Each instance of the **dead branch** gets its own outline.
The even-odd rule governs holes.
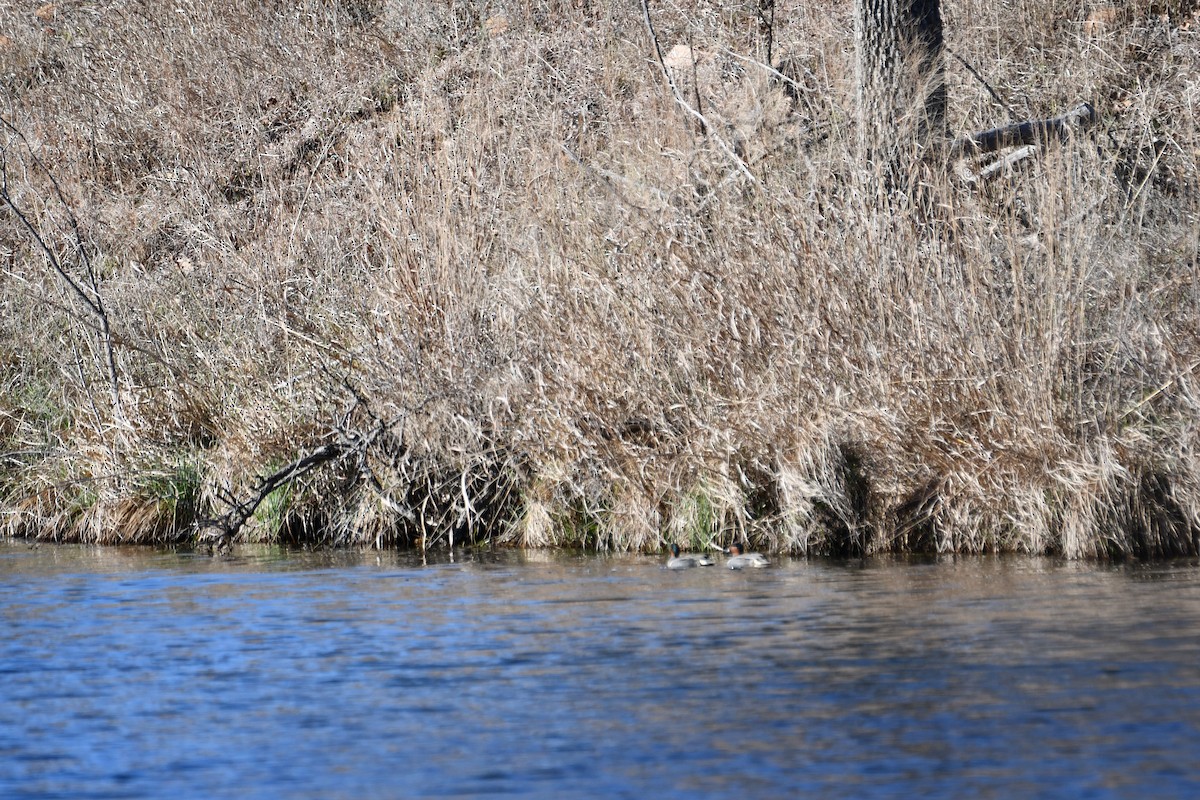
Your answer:
[[[702,112],[688,103],[681,92],[665,62],[657,34],[654,28],[647,0],[642,0],[641,5],[645,24],[656,54],[661,71],[671,90],[675,100],[680,109],[697,121],[702,135],[710,136],[720,149],[746,178],[757,185],[758,181],[745,162],[714,129]]]
[[[83,279],[76,278],[58,256],[38,227],[19,206],[10,189],[9,178],[9,147],[0,144],[0,201],[10,209],[51,266],[91,315],[96,319],[105,355],[113,411],[118,419],[123,417],[120,398],[119,383],[114,344],[114,336],[109,316],[99,289],[99,280],[81,232],[78,220],[53,173],[37,155],[23,134],[5,118],[0,117],[0,126],[24,148],[31,164],[47,178],[55,198],[65,211],[73,240],[75,255],[82,267]]]
[[[976,173],[972,173],[969,169],[964,169],[962,174],[967,184],[976,185],[1008,173],[1019,163],[1034,156],[1041,151],[1041,146],[1033,144],[1014,149],[985,166]]]
[[[217,552],[227,552],[234,538],[272,493],[324,465],[350,458],[364,459],[368,450],[382,441],[388,447],[387,435],[399,424],[399,420],[389,421],[382,419],[373,412],[365,395],[347,380],[341,379],[342,385],[354,399],[353,405],[343,416],[335,427],[336,440],[318,447],[259,480],[246,498],[239,501],[230,491],[225,498],[230,507],[226,514],[197,521],[197,543],[213,548]],[[350,429],[350,419],[356,409],[363,411],[373,424],[364,433]],[[369,468],[366,472],[369,481],[383,494],[382,488]]]
[[[197,526],[201,529],[196,541],[215,547],[219,552],[228,550],[233,539],[261,505],[273,492],[312,471],[321,465],[339,458],[351,451],[344,443],[337,442],[324,445],[293,461],[271,474],[260,479],[250,496],[240,502],[236,502],[228,512],[217,518],[205,520]]]
[[[1053,140],[1060,140],[1075,132],[1085,130],[1098,122],[1099,115],[1090,103],[1082,102],[1064,115],[1052,119],[1020,122],[961,137],[952,143],[949,150],[949,158],[955,159],[980,155],[1016,146],[1041,144]]]

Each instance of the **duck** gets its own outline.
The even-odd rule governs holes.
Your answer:
[[[731,557],[726,561],[726,566],[730,569],[759,568],[767,567],[770,563],[762,554],[754,552],[748,553],[743,552],[742,546],[735,543],[730,546],[726,551]]]
[[[693,554],[681,555],[678,544],[672,544],[670,548],[673,557],[669,559],[666,565],[668,569],[684,569],[696,567],[710,566],[715,563],[706,556],[698,554]]]

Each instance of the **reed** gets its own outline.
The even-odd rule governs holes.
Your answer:
[[[773,25],[747,7],[701,2],[649,7],[664,59],[658,63],[639,4],[535,0],[485,14],[481,4],[327,3],[241,4],[142,2],[127,8],[68,2],[0,10],[0,113],[20,136],[3,140],[6,205],[0,216],[0,523],[14,536],[97,541],[185,542],[264,485],[263,477],[323,447],[336,454],[255,508],[239,537],[353,546],[442,546],[470,541],[641,550],[748,539],[755,547],[804,554],[898,551],[1055,553],[1078,558],[1197,554],[1200,519],[1200,23],[1194,3],[1129,2],[1102,16],[1063,0],[1012,9],[973,0],[945,1],[950,127],[958,133],[1062,113],[1083,97],[1101,112],[1099,127],[976,183],[954,170],[918,170],[919,199],[880,202],[857,154],[849,3],[776,3]],[[105,328],[81,297],[102,301]],[[84,288],[74,292],[46,251]]]

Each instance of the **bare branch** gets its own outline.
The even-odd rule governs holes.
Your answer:
[[[678,106],[688,115],[694,118],[701,127],[701,132],[712,137],[719,147],[745,177],[755,184],[759,183],[746,164],[723,139],[713,131],[712,126],[702,113],[685,100],[665,62],[659,41],[653,25],[647,0],[641,0],[644,20],[654,48],[660,68],[672,92]]]
[[[81,232],[78,220],[53,173],[37,155],[23,134],[5,118],[0,117],[0,126],[21,144],[29,160],[48,180],[55,198],[65,211],[73,240],[75,255],[83,269],[86,286],[73,276],[46,240],[37,226],[19,206],[10,189],[8,147],[0,145],[0,200],[11,209],[23,227],[54,270],[96,320],[104,350],[110,388],[113,412],[119,418],[123,417],[121,405],[112,326],[99,289],[99,280]]]
[[[954,159],[983,154],[1014,146],[1039,144],[1056,139],[1063,139],[1072,132],[1087,129],[1098,121],[1099,115],[1089,103],[1083,102],[1062,116],[1046,120],[1028,121],[1000,127],[958,138],[950,147],[949,158]]]
[[[201,525],[199,541],[216,546],[218,550],[227,550],[233,538],[248,521],[258,508],[273,492],[310,472],[321,465],[345,455],[350,449],[344,443],[336,442],[324,445],[284,466],[275,472],[259,480],[251,496],[237,503],[225,514],[219,518],[206,520]]]
[[[1015,118],[1016,116],[1012,109],[999,94],[968,61],[949,48],[946,48],[946,52],[957,61],[983,86],[996,102],[1008,112],[1011,117]]]

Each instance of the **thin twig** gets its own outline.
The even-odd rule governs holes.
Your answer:
[[[701,131],[712,138],[743,175],[756,185],[760,184],[747,165],[721,137],[713,131],[713,127],[703,114],[687,102],[682,95],[665,61],[652,21],[647,0],[641,0],[644,21],[651,39],[660,68],[670,88],[678,106],[688,115],[694,118],[702,127]]]
[[[812,92],[816,89],[803,85],[770,64],[737,52],[728,47],[722,47],[721,52],[730,57],[758,67],[771,76],[789,85],[798,93],[802,91],[807,92]],[[817,79],[809,69],[803,67],[804,73],[816,83]]]
[[[998,93],[969,62],[952,50],[946,47],[946,52],[966,68],[971,75],[984,87],[996,102],[1008,112],[1010,118],[1015,119],[1017,115]]]
[[[760,28],[765,28],[767,37],[766,44],[766,61],[768,64],[772,63],[774,36],[775,14],[775,0],[760,0],[757,10],[759,18]],[[764,5],[769,7],[769,16],[764,13]]]
[[[566,144],[559,142],[560,148],[567,157],[584,171],[600,179],[601,185],[618,201],[632,209],[644,213],[665,208],[669,201],[665,198],[660,190],[634,183],[627,178],[617,173],[594,166],[583,161],[581,157],[570,149]],[[659,209],[649,209],[635,202],[623,194],[617,187],[617,183],[624,184],[630,188],[654,194],[660,203]]]
[[[87,285],[86,289],[66,268],[35,225],[17,204],[10,191],[8,168],[8,148],[0,145],[0,198],[13,212],[52,267],[84,305],[98,320],[110,385],[112,408],[117,419],[123,419],[112,327],[99,288],[99,281],[81,232],[79,222],[54,174],[37,155],[24,135],[4,117],[0,117],[0,125],[23,146],[32,164],[46,176],[55,197],[66,212],[77,256],[84,269]]]
[[[1195,372],[1200,366],[1200,360],[1196,360],[1192,365],[1164,383],[1139,402],[1134,405],[1121,414],[1118,418],[1118,422],[1122,421],[1155,399],[1167,390],[1171,385]]]

